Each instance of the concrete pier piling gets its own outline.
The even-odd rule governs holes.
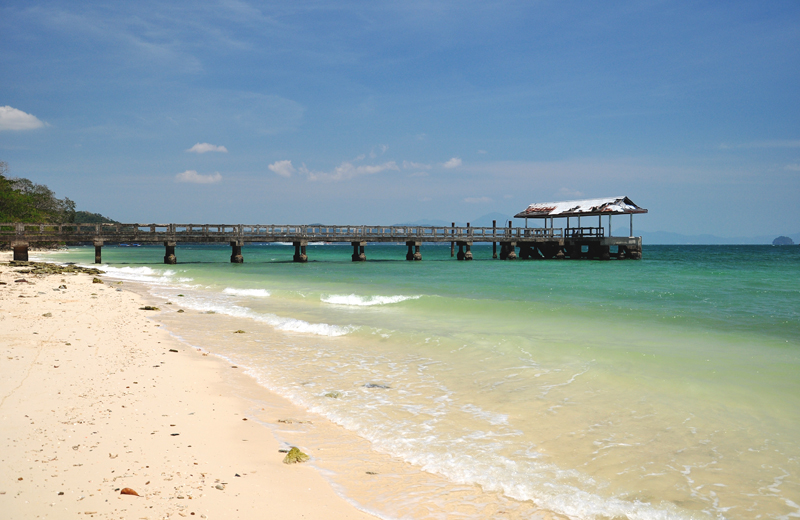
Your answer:
[[[165,250],[164,263],[172,265],[177,264],[177,261],[175,253],[176,241],[164,241]]]
[[[95,250],[95,255],[94,264],[102,264],[102,246],[104,245],[104,241],[95,239],[93,243]]]
[[[230,259],[231,263],[243,263],[243,257],[242,253],[243,241],[231,241],[230,245],[232,249],[231,257]]]
[[[357,262],[362,261],[366,261],[365,248],[366,242],[361,241],[357,242],[350,242],[353,247],[352,261]]]
[[[307,262],[308,258],[306,252],[307,241],[294,241],[293,244],[295,248],[295,252],[293,258],[293,262],[303,263]]]
[[[420,250],[421,242],[417,241],[406,241],[407,249],[406,260],[411,261],[422,261],[422,256]]]
[[[13,261],[28,261],[28,253],[29,243],[24,241],[16,241],[12,242],[13,256]]]

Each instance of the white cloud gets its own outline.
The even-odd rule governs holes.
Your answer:
[[[462,200],[467,203],[476,204],[480,204],[492,202],[492,199],[484,196],[485,197],[469,197]]]
[[[398,165],[393,161],[377,165],[367,165],[355,166],[350,162],[345,161],[332,172],[318,172],[307,169],[304,164],[299,170],[308,176],[309,180],[314,181],[320,180],[327,181],[337,181],[348,180],[358,176],[373,174],[389,170],[400,171]]]
[[[402,163],[402,167],[405,169],[431,169],[431,165],[422,163],[418,163],[404,160]]]
[[[7,130],[29,130],[43,127],[45,124],[35,116],[24,112],[10,106],[2,106],[0,109],[0,131]]]
[[[455,168],[461,166],[462,162],[461,158],[454,157],[449,160],[443,164],[443,167],[446,168],[450,169]]]
[[[189,149],[185,151],[190,152],[201,154],[209,152],[217,152],[228,153],[227,147],[223,146],[219,146],[208,143],[199,143],[199,142]]]
[[[176,182],[184,182],[202,184],[210,184],[219,182],[222,180],[222,176],[217,172],[208,175],[200,174],[194,170],[187,170],[176,175]]]
[[[790,171],[796,171],[800,172],[800,164],[787,164],[784,168],[785,170]]]
[[[290,160],[281,160],[269,165],[268,168],[273,172],[279,175],[287,178],[297,171],[292,165]]]

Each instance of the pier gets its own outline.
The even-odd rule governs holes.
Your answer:
[[[14,251],[14,261],[28,261],[28,250],[31,245],[48,243],[91,243],[95,248],[95,263],[102,263],[102,247],[107,244],[163,244],[165,248],[164,264],[177,264],[176,248],[180,243],[227,243],[231,248],[230,263],[244,263],[243,248],[247,243],[291,243],[294,247],[293,262],[308,262],[307,246],[310,242],[349,243],[354,247],[351,258],[354,262],[366,261],[368,243],[396,243],[407,247],[405,257],[407,261],[422,261],[422,245],[426,243],[451,243],[451,256],[466,262],[473,259],[471,246],[476,243],[493,243],[493,257],[501,260],[527,259],[642,259],[642,238],[633,236],[632,213],[646,213],[648,211],[637,207],[592,206],[590,210],[575,212],[575,200],[567,203],[548,203],[550,206],[531,206],[516,217],[525,219],[526,227],[513,227],[511,220],[498,227],[496,221],[492,227],[452,226],[336,226],[336,225],[121,224],[99,223],[63,223],[63,224],[0,223],[0,243],[8,243]],[[631,216],[630,236],[611,236],[611,215],[625,213]],[[572,204],[572,211],[561,216],[551,204]],[[528,218],[544,219],[544,227],[527,227]],[[597,216],[597,225],[582,226],[581,218]],[[554,227],[553,218],[566,217],[567,227]],[[608,216],[608,234],[602,224],[602,216]],[[547,211],[530,208],[549,208]],[[496,251],[499,243],[500,252],[498,257]],[[618,201],[619,199],[596,199]]]

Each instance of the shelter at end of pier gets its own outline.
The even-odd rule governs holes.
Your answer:
[[[647,209],[641,208],[626,196],[556,202],[534,203],[513,217],[524,219],[526,231],[523,235],[531,235],[541,238],[533,242],[519,242],[520,258],[540,257],[549,258],[555,257],[608,259],[612,257],[619,258],[641,259],[642,253],[642,238],[633,236],[633,215],[648,213]],[[629,236],[612,236],[612,215],[629,215]],[[542,221],[542,225],[532,228],[532,232],[528,231],[530,218]],[[554,219],[565,219],[564,225],[556,229]],[[607,217],[607,229],[603,224],[603,216]],[[514,247],[509,250],[514,254]],[[501,258],[505,255],[501,250]]]

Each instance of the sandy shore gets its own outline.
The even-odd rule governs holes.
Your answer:
[[[337,495],[312,466],[283,464],[282,447],[266,425],[294,412],[231,365],[175,340],[140,308],[151,303],[117,283],[93,283],[91,274],[34,275],[9,266],[10,253],[0,255],[0,380],[0,505],[3,518],[167,518],[176,516],[206,518],[277,518],[374,519]],[[268,412],[253,410],[260,399],[272,403]],[[139,496],[120,495],[123,488],[135,489]]]

